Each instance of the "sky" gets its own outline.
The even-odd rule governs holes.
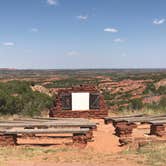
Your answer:
[[[36,69],[66,69],[89,68],[166,68],[166,0],[0,0],[0,68]]]

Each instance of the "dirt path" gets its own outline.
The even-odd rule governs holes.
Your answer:
[[[48,161],[46,162],[42,161],[44,162],[30,161],[22,161],[24,162],[20,161],[22,162],[18,161],[14,161],[8,162],[2,166],[143,166],[141,165],[140,165],[134,162],[125,160],[121,161],[115,161],[117,160],[110,162],[106,164],[101,164],[97,163],[99,164],[94,163],[92,164],[93,163],[88,164],[80,163],[58,163],[58,164],[55,162],[48,162]]]
[[[87,148],[91,148],[98,152],[111,153],[115,153],[119,152],[123,150],[123,148],[119,146],[118,136],[117,138],[114,134],[114,126],[113,128],[112,124],[106,125],[104,124],[103,120],[97,120],[95,121],[101,125],[98,125],[97,127],[97,131],[94,131],[94,142],[88,144]]]

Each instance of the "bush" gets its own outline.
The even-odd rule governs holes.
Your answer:
[[[109,91],[108,90],[104,90],[103,93],[104,99],[107,100],[111,100],[111,95]]]
[[[157,93],[160,95],[162,95],[166,94],[166,86],[161,86],[157,89]]]
[[[157,91],[155,85],[152,83],[148,83],[146,88],[143,93],[145,94],[149,94],[154,95],[156,92]]]
[[[138,110],[143,108],[143,104],[141,99],[134,99],[130,101],[129,108],[134,110]]]
[[[40,115],[41,111],[42,111],[49,108],[53,105],[53,103],[52,99],[48,96],[47,95],[32,91],[32,90],[30,87],[30,83],[23,81],[12,81],[10,82],[4,83],[0,83],[0,114],[17,114],[33,116],[36,115]]]

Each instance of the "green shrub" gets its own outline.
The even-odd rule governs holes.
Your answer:
[[[110,107],[115,105],[115,103],[110,101],[106,101],[107,106]]]
[[[0,114],[17,114],[33,116],[36,115],[40,115],[41,111],[42,111],[49,108],[53,105],[53,103],[52,99],[48,96],[44,94],[37,92],[32,91],[32,90],[30,87],[30,83],[23,81],[13,81],[5,83],[0,83]]]
[[[134,99],[130,101],[129,105],[129,109],[138,110],[143,108],[143,104],[141,99]]]
[[[111,95],[109,91],[108,90],[104,90],[103,93],[104,99],[107,100],[111,100]]]
[[[166,86],[161,86],[157,89],[157,93],[160,95],[162,95],[166,94]]]
[[[145,94],[149,94],[153,95],[156,94],[157,91],[155,85],[152,83],[148,83],[146,87],[146,88],[143,93]]]

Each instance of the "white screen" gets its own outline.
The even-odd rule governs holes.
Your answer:
[[[89,93],[72,93],[72,110],[89,110]]]

